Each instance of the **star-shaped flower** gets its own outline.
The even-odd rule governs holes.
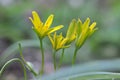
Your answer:
[[[49,34],[49,38],[52,44],[53,49],[56,51],[58,51],[60,49],[66,48],[70,46],[71,45],[66,45],[67,39],[68,38],[64,38],[62,35],[62,33],[58,35],[56,33],[56,31],[53,36],[52,38]]]
[[[76,33],[77,37],[76,40],[76,46],[78,49],[82,46],[86,39],[92,35],[97,29],[96,27],[95,29],[96,23],[97,22],[93,22],[90,26],[89,23],[90,25],[90,20],[88,17],[84,23],[81,23],[83,22],[79,19],[78,19]]]
[[[44,24],[43,23],[40,18],[36,11],[32,11],[32,14],[33,18],[29,17],[29,18],[33,24],[34,25],[33,29],[41,39],[53,32],[54,32],[62,28],[63,26],[64,25],[55,26],[57,27],[50,28],[51,24],[52,24],[54,15],[52,14],[50,15]]]

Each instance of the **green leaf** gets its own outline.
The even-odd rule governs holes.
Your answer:
[[[116,73],[106,72],[90,72],[92,73],[87,73],[79,74],[71,76],[64,78],[58,80],[109,80],[116,79],[120,79],[120,73]]]
[[[68,68],[61,69],[52,74],[46,75],[41,78],[37,79],[40,80],[64,80],[62,79],[70,80],[67,78],[71,77],[69,78],[73,77],[74,78],[79,78],[80,75],[80,78],[84,78],[84,76],[88,77],[93,76],[94,79],[94,76],[98,76],[98,77],[102,75],[103,72],[105,75],[106,71],[108,73],[110,71],[119,71],[120,69],[120,63],[119,65],[120,59],[115,59],[113,60],[105,60],[95,61],[89,62],[82,64],[76,65],[72,67],[66,67]],[[117,79],[117,77],[120,78],[120,77],[119,77],[120,75],[118,74],[114,73],[112,73],[112,75],[115,74],[115,75],[116,77]],[[74,76],[78,75],[78,77],[76,77]],[[77,79],[80,80],[84,80],[82,79]],[[112,77],[114,78],[114,77],[113,75]],[[119,75],[119,76],[117,76],[116,75]]]

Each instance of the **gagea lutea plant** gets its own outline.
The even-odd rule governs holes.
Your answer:
[[[62,27],[63,29],[63,25],[59,25],[55,27],[50,28],[50,27],[52,24],[54,16],[52,13],[48,18],[45,23],[41,20],[37,12],[36,11],[32,11],[32,17],[29,17],[30,20],[33,25],[32,29],[33,29],[35,33],[38,37],[40,44],[40,48],[41,54],[40,58],[42,59],[42,63],[39,64],[41,64],[40,68],[38,72],[36,72],[32,66],[25,60],[22,54],[22,49],[21,44],[19,44],[19,48],[20,54],[21,59],[17,58],[12,59],[5,63],[5,64],[2,68],[0,72],[0,76],[1,76],[6,66],[10,63],[14,61],[16,61],[20,62],[24,71],[24,76],[25,76],[24,80],[27,80],[26,71],[27,68],[35,77],[38,76],[42,76],[44,73],[44,66],[45,62],[44,59],[45,55],[44,57],[45,51],[44,53],[43,39],[47,36],[50,41],[52,46],[53,54],[52,53],[54,68],[55,71],[59,68],[61,67],[63,61],[64,53],[65,49],[70,47],[72,42],[76,43],[75,44],[75,48],[73,57],[71,62],[72,64],[73,65],[74,65],[76,58],[77,52],[83,45],[86,40],[91,36],[92,36],[97,29],[96,27],[95,29],[96,23],[97,22],[93,22],[90,26],[90,20],[88,17],[83,23],[79,18],[78,20],[74,19],[71,21],[68,27],[68,29],[66,33],[66,36],[64,36],[63,37],[62,32],[58,34],[57,31],[61,29]],[[60,50],[62,50],[61,56],[59,62],[58,66],[57,64],[56,66],[56,54],[57,56],[56,52]]]

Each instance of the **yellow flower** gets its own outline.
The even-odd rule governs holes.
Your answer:
[[[53,49],[57,51],[57,50],[69,47],[69,45],[65,45],[67,41],[67,38],[65,38],[62,36],[62,32],[60,35],[55,34],[57,33],[55,31],[53,38],[49,35],[50,36],[48,36],[52,44]]]
[[[66,38],[68,39],[66,44],[70,44],[71,42],[75,40],[76,36],[76,23],[77,23],[75,19],[74,18],[71,22],[67,31]]]
[[[79,18],[77,23],[77,27],[76,31],[77,29],[76,34],[77,35],[76,42],[76,46],[78,49],[82,46],[86,39],[92,35],[97,29],[96,27],[95,29],[96,23],[97,22],[93,22],[90,26],[89,23],[90,25],[90,20],[88,17],[84,23],[82,23],[82,22]]]
[[[40,38],[43,38],[51,33],[56,31],[62,28],[63,26],[64,25],[55,26],[57,27],[50,28],[51,24],[52,24],[54,15],[51,14],[46,21],[44,25],[36,11],[32,11],[33,20],[30,16],[29,18],[33,24],[35,26],[33,28]]]

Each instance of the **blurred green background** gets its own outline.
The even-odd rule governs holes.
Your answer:
[[[73,18],[77,19],[80,18],[83,22],[88,16],[91,20],[91,24],[93,21],[97,22],[97,26],[95,26],[99,28],[98,32],[97,30],[94,35],[86,41],[85,45],[79,51],[79,53],[77,57],[77,64],[80,64],[85,62],[98,60],[111,59],[115,59],[120,57],[120,53],[119,55],[120,49],[120,0],[0,0],[0,56],[9,46],[18,41],[25,40],[34,39],[38,39],[35,34],[31,29],[32,25],[28,17],[32,17],[31,12],[34,10],[38,12],[40,16],[43,21],[44,22],[50,14],[55,14],[54,21],[52,25],[52,26],[61,25],[59,24],[65,25],[63,29],[58,32],[62,31],[65,36],[65,34],[69,24]],[[64,66],[68,66],[71,65],[71,61],[73,54],[74,46],[74,42],[73,44],[70,48],[65,51]],[[28,48],[24,50],[25,56],[32,56],[32,52],[30,55]],[[46,55],[52,47],[49,45],[45,45],[48,46],[44,48],[46,48]],[[33,53],[37,52],[36,51],[36,48],[32,48]],[[46,37],[45,42],[46,43],[50,43]],[[58,53],[58,61],[59,59],[60,53],[59,55]],[[31,60],[33,58],[31,58],[27,60]],[[51,56],[50,59],[51,61]]]

